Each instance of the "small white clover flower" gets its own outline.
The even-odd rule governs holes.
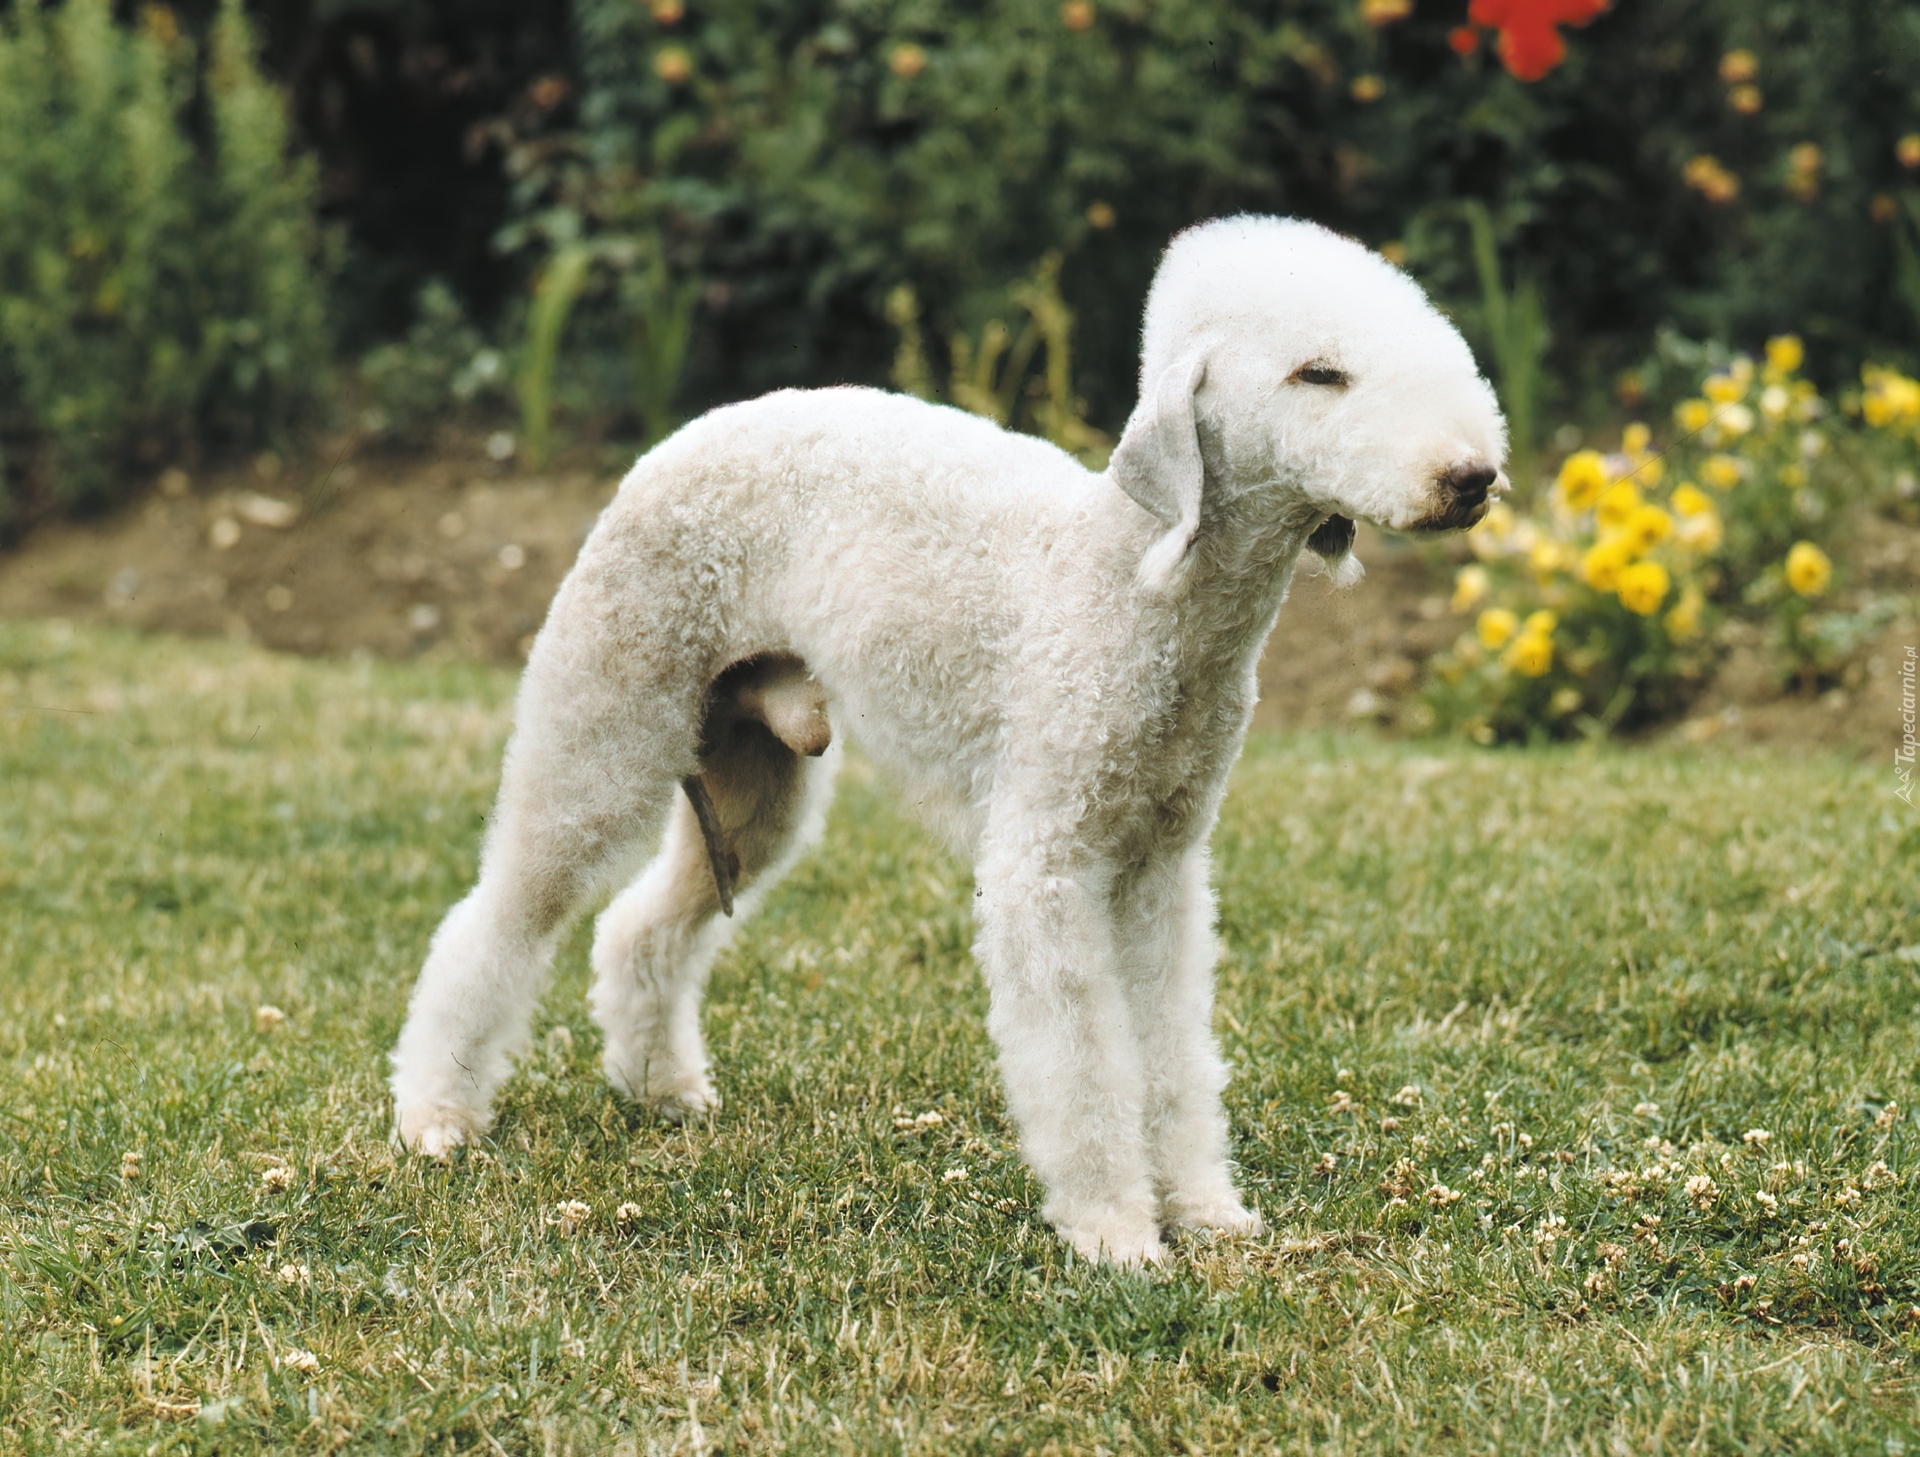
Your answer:
[[[947,1183],[953,1183],[963,1181],[968,1178],[968,1170],[963,1166],[946,1169],[942,1175],[942,1182]]]
[[[643,1212],[641,1206],[636,1203],[629,1201],[619,1205],[616,1211],[615,1216],[618,1223],[624,1226],[631,1225],[639,1220]]]
[[[1688,1197],[1696,1207],[1703,1210],[1711,1207],[1718,1197],[1720,1188],[1710,1175],[1702,1173],[1691,1176],[1686,1182],[1685,1191]]]
[[[1436,1208],[1445,1208],[1460,1200],[1463,1196],[1462,1192],[1448,1187],[1436,1181],[1427,1192],[1428,1201]]]
[[[313,1352],[298,1348],[292,1348],[285,1352],[279,1364],[284,1368],[296,1370],[309,1374],[317,1373],[320,1365],[319,1359]]]
[[[264,1190],[268,1192],[282,1192],[289,1188],[293,1181],[293,1171],[285,1165],[275,1165],[262,1170],[261,1181]]]
[[[557,1226],[562,1235],[573,1235],[590,1217],[592,1212],[590,1205],[578,1200],[569,1200],[558,1203],[548,1223]]]
[[[1404,1086],[1395,1093],[1390,1100],[1394,1105],[1406,1107],[1418,1107],[1422,1097],[1421,1090],[1415,1085],[1409,1084]]]
[[[261,1004],[255,1011],[254,1019],[256,1031],[261,1034],[269,1034],[275,1031],[287,1021],[287,1014],[281,1009],[270,1004]]]
[[[138,1180],[142,1175],[142,1153],[137,1150],[128,1150],[122,1155],[120,1175],[123,1180],[130,1181]]]
[[[281,1265],[275,1275],[282,1284],[295,1285],[308,1283],[311,1278],[311,1270],[306,1264],[289,1262]]]
[[[1743,1133],[1742,1137],[1743,1141],[1748,1147],[1758,1150],[1770,1142],[1772,1135],[1770,1131],[1762,1128],[1751,1128]]]

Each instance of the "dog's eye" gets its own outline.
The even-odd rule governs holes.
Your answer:
[[[1314,385],[1339,387],[1349,384],[1349,376],[1344,372],[1327,364],[1311,363],[1302,366],[1293,373],[1291,379],[1296,382]]]

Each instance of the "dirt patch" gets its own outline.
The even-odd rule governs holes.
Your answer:
[[[107,520],[45,527],[0,561],[0,614],[108,620],[147,630],[254,640],[272,648],[309,654],[372,653],[400,658],[431,650],[497,662],[518,662],[620,473],[577,461],[538,475],[492,461],[476,439],[425,461],[370,456],[291,472],[230,471],[198,483],[174,474],[140,503]]]
[[[282,469],[270,458],[194,480],[169,472],[142,501],[105,520],[47,525],[0,559],[0,616],[59,616],[187,635],[223,635],[301,654],[459,657],[519,664],[555,590],[631,457],[617,448],[579,451],[539,474],[490,458],[484,436],[450,438],[429,458],[341,448]],[[1466,624],[1446,608],[1450,567],[1439,550],[1362,527],[1356,548],[1367,574],[1353,589],[1335,590],[1324,575],[1300,577],[1262,660],[1260,727],[1294,729],[1386,722],[1419,680],[1425,659],[1453,640]],[[1726,664],[1683,723],[1661,731],[1694,742],[1818,744],[1879,756],[1898,735],[1899,662],[1920,631],[1910,612],[1853,655],[1837,682],[1805,695],[1784,689],[1759,628],[1732,625]],[[1920,530],[1877,522],[1857,553],[1856,577],[1873,590],[1911,593],[1920,577]]]

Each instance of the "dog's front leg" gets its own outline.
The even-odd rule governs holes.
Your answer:
[[[1229,1160],[1228,1126],[1220,1098],[1229,1076],[1212,1034],[1213,985],[1217,948],[1208,851],[1203,845],[1150,862],[1119,889],[1117,914],[1118,954],[1145,1077],[1144,1122],[1149,1159],[1168,1225],[1252,1234],[1263,1228],[1258,1214],[1245,1208],[1233,1183]]]
[[[990,992],[989,1030],[998,1047],[1010,1110],[1020,1130],[1024,1155],[1047,1192],[1044,1215],[1080,1253],[1092,1259],[1131,1265],[1164,1259],[1142,1128],[1142,1071],[1119,980],[1108,910],[1107,877],[1028,842],[1005,856],[986,854],[976,868],[977,951]]]

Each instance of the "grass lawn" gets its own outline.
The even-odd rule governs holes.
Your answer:
[[[897,814],[885,785],[850,767],[829,837],[716,969],[707,1019],[726,1107],[711,1125],[675,1132],[619,1104],[600,1083],[584,996],[586,931],[567,943],[528,1064],[505,1089],[494,1139],[449,1167],[395,1157],[382,1069],[430,930],[469,878],[506,728],[511,677],[485,669],[321,663],[48,625],[0,624],[0,1451],[105,1450],[832,1451],[1913,1450],[1920,1441],[1920,1133],[1920,826],[1879,764],[1682,750],[1490,752],[1335,738],[1254,741],[1217,837],[1225,943],[1218,1028],[1238,1073],[1228,1096],[1244,1183],[1272,1226],[1257,1242],[1185,1242],[1164,1274],[1121,1275],[1075,1262],[1042,1224],[1001,1108],[969,953],[968,873]]]

